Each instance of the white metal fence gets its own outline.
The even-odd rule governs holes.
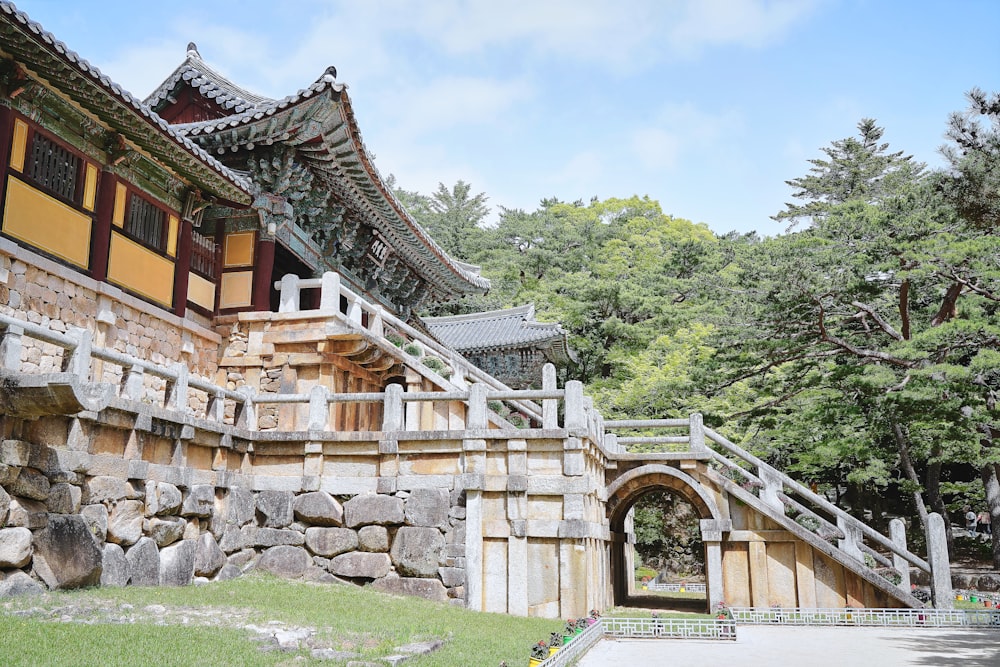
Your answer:
[[[975,626],[1000,628],[1000,611],[994,610],[892,609],[822,609],[734,607],[730,609],[736,623],[747,624],[819,625],[826,626],[935,627]]]
[[[736,640],[736,623],[731,620],[697,619],[680,619],[605,617],[601,619],[605,635],[620,638],[698,639],[723,640]]]
[[[706,584],[700,583],[685,584],[673,583],[651,583],[646,585],[648,591],[661,592],[679,592],[706,593]]]

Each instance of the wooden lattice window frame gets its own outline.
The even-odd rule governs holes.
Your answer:
[[[165,254],[167,246],[168,224],[169,215],[167,210],[151,199],[131,189],[128,195],[128,202],[123,229],[129,237],[147,247],[156,251],[161,254]]]
[[[87,173],[88,166],[93,172],[91,197],[96,193],[98,167],[93,161],[61,138],[41,128],[35,123],[19,114],[14,114],[12,121],[20,123],[28,129],[24,140],[23,165],[19,168],[13,165],[11,170],[24,182],[56,199],[92,215],[93,209],[83,207],[88,178]]]

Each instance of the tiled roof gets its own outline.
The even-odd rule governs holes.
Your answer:
[[[534,306],[529,304],[509,309],[453,316],[422,318],[428,329],[445,344],[461,352],[511,347],[518,347],[547,342],[565,345],[566,333],[558,323],[541,323],[534,321]]]
[[[146,101],[157,105],[184,85],[192,86],[234,112],[222,118],[174,125],[175,129],[203,145],[221,153],[241,145],[283,142],[298,148],[315,168],[330,173],[337,184],[337,194],[354,206],[367,221],[391,240],[396,250],[423,273],[423,277],[440,293],[453,296],[489,290],[489,280],[479,275],[478,267],[459,261],[447,254],[413,218],[396,198],[375,167],[371,156],[364,144],[344,84],[336,81],[336,70],[331,66],[310,86],[280,100],[274,100],[251,93],[237,86],[207,66],[195,49],[189,48],[185,61]]]
[[[181,81],[185,82],[205,97],[213,100],[223,108],[234,113],[239,113],[274,102],[274,100],[251,92],[238,86],[209,66],[202,60],[195,44],[191,43],[188,47],[185,61],[154,91],[143,102],[153,108],[168,98]]]
[[[234,202],[249,203],[251,188],[249,181],[242,175],[226,167],[202,148],[172,127],[149,107],[102,73],[6,0],[0,0],[0,44],[5,51],[30,70],[35,72],[86,110],[145,150],[178,169],[185,177]]]

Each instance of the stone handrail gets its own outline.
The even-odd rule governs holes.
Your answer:
[[[91,383],[94,359],[122,367],[122,382],[117,397],[128,400],[143,400],[144,376],[148,375],[162,379],[165,383],[163,407],[186,412],[191,411],[188,406],[189,390],[194,389],[203,392],[209,397],[205,415],[206,420],[224,422],[225,400],[235,402],[234,426],[255,431],[257,422],[253,417],[253,392],[248,387],[238,391],[228,390],[207,379],[191,375],[186,364],[179,362],[169,367],[106,348],[93,347],[91,332],[74,327],[65,335],[39,325],[0,314],[0,369],[13,374],[21,373],[21,353],[25,336],[63,349],[62,371],[74,377],[82,386]]]
[[[404,402],[459,401],[467,404],[471,416],[466,428],[487,428],[488,401],[501,400],[525,405],[534,400],[541,400],[532,415],[545,429],[558,428],[558,402],[565,401],[566,428],[583,429],[594,435],[594,424],[600,415],[584,400],[582,383],[570,381],[564,389],[557,389],[554,366],[546,365],[543,374],[543,390],[514,390],[500,383],[477,383],[468,388],[444,392],[403,392],[400,385],[390,385],[384,393],[330,393],[325,387],[317,386],[308,394],[259,394],[247,386],[234,391],[191,373],[186,363],[180,362],[167,366],[109,349],[93,346],[91,332],[75,328],[64,334],[39,325],[0,314],[0,370],[13,374],[21,374],[22,340],[25,336],[63,349],[62,371],[77,379],[81,386],[98,384],[92,381],[95,360],[121,367],[121,383],[117,390],[118,399],[140,401],[144,399],[146,376],[157,377],[165,383],[162,408],[190,412],[188,402],[191,389],[203,392],[208,396],[205,420],[224,423],[226,400],[234,403],[234,427],[257,431],[255,406],[261,404],[301,404],[309,406],[308,430],[326,430],[329,426],[329,405],[336,403],[380,402],[384,404],[382,431],[419,430],[419,425],[406,422],[402,407]]]
[[[480,369],[456,352],[442,345],[437,341],[398,318],[379,305],[372,304],[343,284],[338,273],[330,271],[324,273],[321,278],[304,279],[292,274],[286,274],[281,280],[274,283],[274,288],[280,290],[279,312],[299,312],[299,294],[304,289],[320,289],[319,310],[346,317],[347,321],[380,337],[384,337],[388,326],[413,340],[419,341],[421,346],[448,361],[452,368],[460,372],[462,377],[483,383],[497,391],[513,391],[509,387]],[[543,419],[542,410],[539,406],[524,398],[511,399],[519,411],[539,422]],[[343,314],[340,309],[340,296],[347,300],[347,314]]]
[[[687,435],[635,436],[618,436],[612,433],[604,439],[605,449],[612,453],[625,453],[625,446],[637,444],[687,445],[692,455],[706,454],[708,458],[737,476],[733,483],[739,485],[742,478],[747,485],[755,487],[759,500],[784,516],[786,506],[794,509],[797,515],[814,519],[821,534],[837,539],[838,549],[863,564],[866,555],[871,556],[877,564],[894,568],[902,577],[896,587],[908,594],[910,590],[909,566],[913,565],[924,572],[931,573],[930,563],[907,549],[903,524],[898,518],[890,524],[891,537],[887,537],[713,430],[703,426],[701,415],[695,414],[688,419],[628,420],[608,420],[603,425],[609,429],[688,429]],[[864,544],[865,537],[892,554],[892,560]],[[833,522],[812,509],[809,505],[826,512]]]
[[[862,534],[925,572],[930,572],[930,565],[926,561],[849,514],[829,501],[730,441],[711,429],[706,428],[705,433],[709,439],[736,457],[757,468],[760,480],[764,485],[761,496],[765,498],[772,492],[777,501],[781,504],[782,487],[789,489],[794,493],[833,515],[837,521],[837,527],[841,533],[860,533],[854,537],[854,542],[860,542],[859,538]],[[851,540],[851,535],[845,535],[845,539]]]

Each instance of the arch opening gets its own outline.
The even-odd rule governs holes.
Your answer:
[[[610,570],[614,605],[693,611],[710,611],[715,602],[721,599],[721,562],[711,550],[717,550],[719,537],[715,529],[722,520],[714,496],[684,471],[664,465],[647,465],[628,472],[608,487],[608,516],[612,539],[610,554]],[[642,550],[636,551],[636,530],[655,530],[655,507],[659,503],[660,512],[673,506],[684,509],[683,531],[698,538],[689,546],[699,552],[693,561],[700,565],[699,578],[707,588],[703,597],[662,595],[636,586],[635,567]],[[637,527],[636,510],[648,515],[641,517]],[[650,504],[654,506],[652,517],[648,516]],[[649,542],[651,537],[647,533],[642,540]],[[680,517],[670,517],[675,525]]]

